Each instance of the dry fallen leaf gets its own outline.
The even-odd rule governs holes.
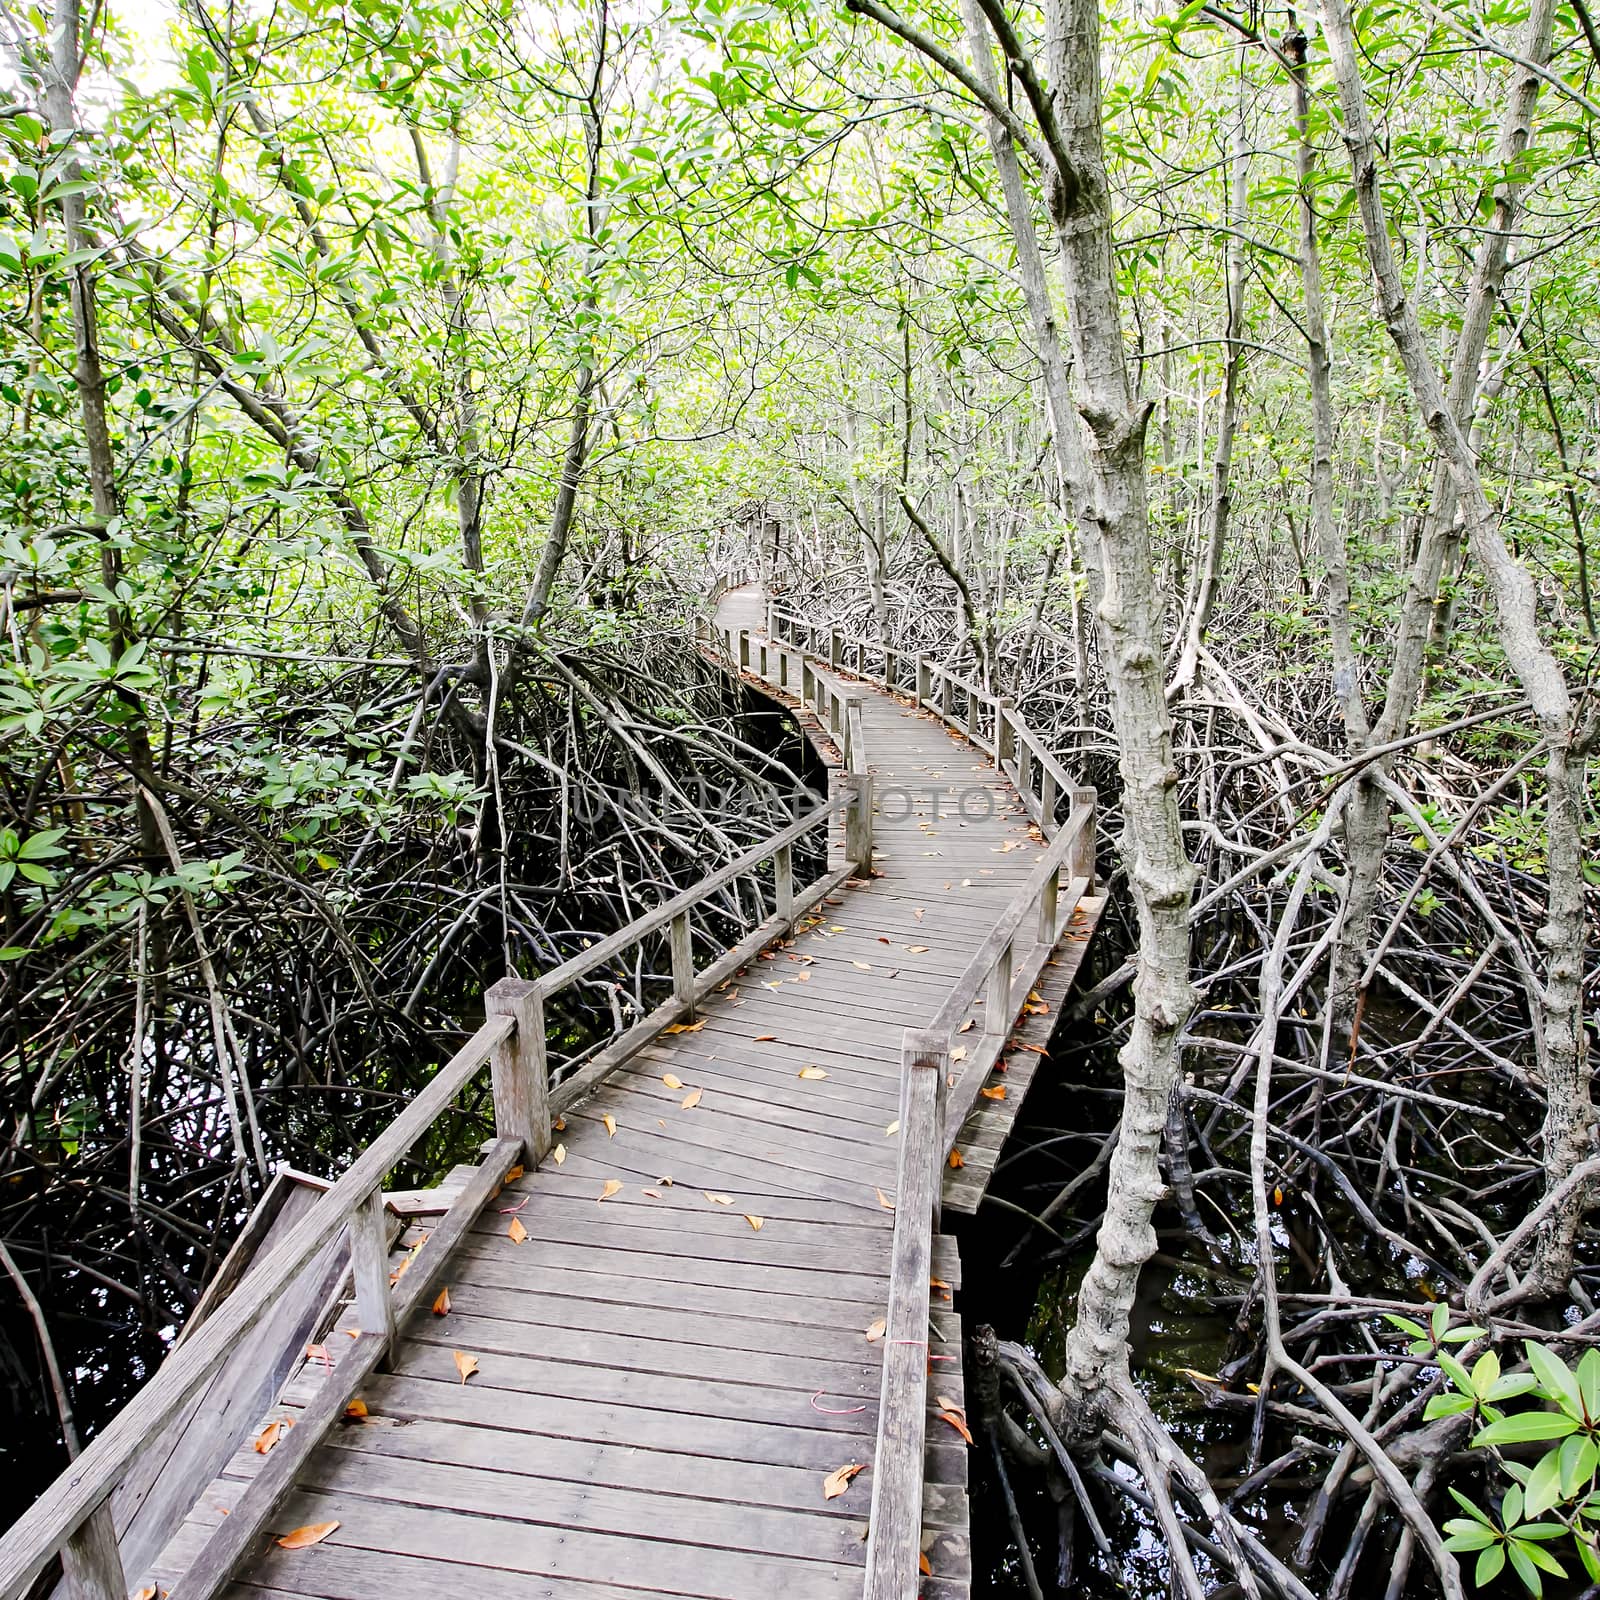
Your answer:
[[[459,1351],[453,1351],[453,1357],[454,1363],[460,1375],[460,1381],[463,1386],[471,1375],[478,1371],[478,1363],[475,1357]]]
[[[807,1080],[816,1080],[828,1078],[828,1074],[825,1070],[813,1065],[808,1065],[800,1070],[797,1077]]]
[[[924,945],[908,945],[904,948],[910,953],[928,953],[931,947]]]
[[[777,1036],[773,1034],[762,1034],[755,1037],[755,1042],[772,1042],[776,1041]]]
[[[609,1137],[614,1137],[616,1130],[616,1122],[614,1117],[610,1114],[603,1114],[602,1121],[607,1131]]]
[[[525,1172],[525,1167],[521,1164],[517,1164],[508,1169],[505,1175],[504,1182],[509,1183],[513,1182],[521,1178]]]
[[[975,1026],[976,1022],[976,1018],[969,1018],[961,1024],[956,1031],[961,1034],[971,1031]]]
[[[745,1214],[745,1219],[752,1229],[756,1231],[760,1231],[764,1224],[764,1218],[750,1214]]]
[[[835,1498],[843,1494],[852,1480],[864,1470],[864,1464],[852,1463],[839,1467],[825,1476],[823,1483],[823,1494],[825,1499]]]
[[[871,1323],[865,1331],[866,1342],[876,1342],[884,1337],[886,1330],[886,1319],[880,1317]]]
[[[1005,1101],[1007,1092],[1005,1085],[994,1085],[983,1088],[980,1092],[986,1098],[996,1101]]]
[[[434,1315],[442,1317],[448,1314],[451,1309],[451,1305],[448,1286],[440,1290],[432,1305],[432,1311]]]
[[[932,1577],[933,1573],[931,1565],[926,1554],[919,1552],[919,1571],[924,1575]]]
[[[894,1202],[886,1196],[883,1189],[879,1188],[875,1191],[880,1206],[887,1210],[894,1211]]]
[[[687,1093],[679,1104],[682,1109],[692,1109],[700,1103],[703,1091],[699,1086]]]
[[[951,1062],[959,1062],[965,1059],[968,1053],[965,1046],[959,1046],[951,1051],[950,1056]]]
[[[852,961],[852,966],[860,970],[867,971],[872,971],[871,964],[858,961]]]
[[[564,1132],[566,1128],[564,1117],[557,1117],[552,1124],[553,1130],[557,1132]]]
[[[133,1593],[132,1600],[158,1600],[158,1589],[153,1585],[148,1585]]]
[[[368,1408],[365,1402],[359,1398],[354,1398],[346,1405],[343,1415],[346,1420],[355,1421],[364,1420],[368,1415]]]
[[[700,1031],[706,1026],[707,1018],[702,1018],[694,1023],[677,1023],[669,1025],[662,1031],[666,1034],[689,1033]]]
[[[521,1223],[519,1218],[513,1217],[507,1231],[508,1236],[513,1243],[520,1244],[526,1241],[528,1237],[527,1231]]]
[[[276,1542],[281,1547],[292,1550],[303,1549],[317,1544],[325,1539],[341,1525],[337,1520],[323,1523],[304,1525],[279,1538]]]
[[[891,1137],[897,1134],[900,1129],[900,1121],[897,1119],[886,1126],[885,1131],[885,1136]]]
[[[597,1198],[597,1204],[620,1192],[624,1185],[620,1180],[608,1179],[603,1186],[601,1194]]]
[[[563,1164],[566,1158],[566,1153],[564,1144],[558,1143],[554,1148],[552,1152],[552,1158],[555,1164],[559,1166]]]
[[[703,1191],[704,1196],[709,1202],[720,1205],[732,1205],[731,1197],[723,1194],[715,1193],[708,1191]]]
[[[647,1197],[654,1199],[659,1199],[663,1198],[659,1190],[651,1188],[644,1188],[640,1192]]]
[[[674,1091],[684,1088],[683,1082],[673,1074],[669,1073],[663,1075],[662,1081],[667,1088]]]
[[[282,1421],[277,1421],[268,1425],[254,1440],[253,1447],[256,1453],[267,1454],[280,1440],[287,1424]]]
[[[944,1410],[939,1413],[940,1417],[956,1430],[970,1446],[974,1443],[973,1437],[964,1419],[954,1411]]]

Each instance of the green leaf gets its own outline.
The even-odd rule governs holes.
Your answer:
[[[1561,1448],[1547,1451],[1535,1465],[1527,1481],[1525,1491],[1525,1515],[1536,1518],[1557,1504],[1562,1495]]]
[[[1483,1587],[1499,1575],[1505,1564],[1505,1546],[1497,1542],[1482,1550],[1475,1567],[1474,1580],[1477,1587]]]
[[[1583,1404],[1576,1377],[1561,1358],[1546,1347],[1526,1340],[1525,1349],[1529,1362],[1545,1395],[1577,1420],[1582,1421],[1584,1417]]]
[[[1473,1438],[1472,1444],[1478,1448],[1563,1438],[1576,1431],[1578,1425],[1572,1418],[1562,1413],[1540,1411],[1517,1414],[1491,1423]]]

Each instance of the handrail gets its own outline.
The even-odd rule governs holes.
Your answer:
[[[1048,837],[1057,832],[1059,800],[1077,787],[1076,779],[1018,713],[1011,697],[994,695],[967,678],[919,653],[914,658],[914,676],[909,694],[917,710],[929,710],[991,757],[1012,781],[1029,816]],[[836,624],[821,624],[769,601],[767,631],[782,642],[781,624],[788,624],[797,636],[786,642],[824,659],[824,652],[812,649],[819,641],[826,640],[825,658],[835,670],[845,670],[892,693],[906,693],[900,686],[897,653],[884,649],[884,670],[880,675],[867,667],[866,652],[883,648],[858,637],[844,634]],[[854,667],[847,666],[847,658],[854,653]]]
[[[333,1398],[374,1368],[460,1233],[519,1158],[536,1165],[551,1148],[551,1120],[679,1018],[691,1015],[703,998],[852,874],[870,870],[870,788],[851,778],[830,799],[601,942],[534,980],[507,976],[486,991],[487,1020],[189,1339],[185,1340],[86,1450],[0,1538],[0,1600],[21,1600],[48,1561],[60,1553],[73,1600],[125,1600],[128,1591],[110,1501],[142,1446],[169,1423],[298,1273],[344,1234],[349,1236],[354,1292],[363,1334],[341,1357]],[[398,1286],[390,1284],[381,1182],[486,1065],[490,1066],[497,1140],[483,1167]],[[544,1020],[544,999],[664,927],[670,934],[673,995],[565,1081],[551,1087]],[[255,1526],[261,1526],[293,1476],[277,1484],[343,1410],[343,1400],[325,1419],[306,1414],[248,1490],[249,1498],[212,1536],[175,1595],[198,1600],[220,1591]],[[694,968],[688,914],[730,881],[773,861],[775,912],[699,973]],[[793,881],[793,845],[843,813],[846,859],[800,892]]]

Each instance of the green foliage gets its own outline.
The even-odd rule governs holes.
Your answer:
[[[1490,1453],[1510,1482],[1500,1497],[1498,1511],[1481,1507],[1455,1488],[1450,1492],[1467,1516],[1446,1521],[1447,1547],[1462,1554],[1476,1552],[1475,1579],[1480,1586],[1493,1582],[1507,1565],[1530,1595],[1543,1595],[1543,1575],[1566,1577],[1566,1570],[1548,1546],[1569,1543],[1591,1581],[1600,1579],[1600,1351],[1589,1347],[1574,1367],[1549,1347],[1530,1341],[1523,1345],[1530,1371],[1504,1375],[1493,1351],[1482,1354],[1469,1370],[1441,1349],[1431,1351],[1451,1389],[1430,1399],[1424,1415],[1428,1420],[1470,1412],[1478,1426],[1470,1441],[1474,1448]],[[1539,1402],[1537,1409],[1506,1409],[1506,1402],[1522,1398]],[[1549,1444],[1529,1466],[1525,1446]],[[1453,1329],[1450,1333],[1478,1337],[1482,1329]],[[1417,1325],[1390,1318],[1409,1332]],[[1412,1353],[1429,1353],[1414,1341]]]

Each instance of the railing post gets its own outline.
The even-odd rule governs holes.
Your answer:
[[[695,996],[695,974],[693,960],[689,914],[686,909],[674,916],[669,926],[670,953],[675,997],[686,1006],[689,1017],[693,1019]]]
[[[1002,1036],[1008,1031],[1013,1020],[1010,1011],[1013,959],[1013,941],[1008,940],[1001,952],[990,974],[986,993],[984,1031],[990,1037]]]
[[[548,1064],[542,987],[536,982],[508,976],[494,984],[485,995],[486,1014],[513,1016],[516,1026],[511,1034],[494,1047],[491,1057],[492,1086],[497,1136],[521,1140],[529,1165],[540,1163],[551,1147]]]
[[[895,690],[897,673],[897,660],[896,653],[886,644],[884,650],[884,679],[885,687],[891,692]]]
[[[769,595],[766,602],[765,613],[765,632],[768,637],[775,637],[775,612],[776,606],[775,599]]]
[[[129,1588],[122,1564],[110,1501],[106,1499],[82,1522],[62,1547],[61,1556],[66,1591],[71,1600],[127,1600]]]
[[[974,743],[978,727],[979,698],[977,693],[970,685],[965,692],[965,708],[964,727],[967,738]]]
[[[1003,767],[1007,761],[1014,761],[1016,757],[1017,743],[1012,719],[1016,703],[1013,697],[1003,696],[996,701],[996,743],[997,763]]]
[[[1070,851],[1068,870],[1071,877],[1085,879],[1085,893],[1092,894],[1096,888],[1097,792],[1092,786],[1076,786],[1070,791],[1073,809],[1086,808],[1088,816]]]
[[[1025,803],[1032,799],[1031,788],[1033,757],[1032,748],[1026,739],[1020,739],[1017,744],[1016,759],[1017,763],[1016,786]]]
[[[751,663],[751,642],[749,630],[745,628],[739,628],[739,650],[738,661],[741,671],[749,671]]]
[[[947,673],[941,680],[941,709],[944,720],[953,726],[954,720],[954,681]]]
[[[777,666],[778,670],[777,685],[780,690],[787,690],[789,686],[789,655],[788,648],[780,642],[777,657]]]
[[[775,913],[787,922],[792,918],[794,895],[792,846],[786,844],[775,850],[774,858]]]
[[[847,859],[853,863],[862,875],[869,874],[872,866],[873,836],[872,814],[873,798],[873,786],[870,774],[847,774],[845,779],[849,787],[850,798],[845,813],[845,851]]]
[[[809,655],[802,653],[801,660],[802,666],[800,699],[805,707],[810,708],[816,699],[815,676]]]
[[[925,656],[919,653],[916,657],[915,704],[919,710],[923,708],[924,704],[931,696],[931,674],[929,665]]]
[[[1053,770],[1047,765],[1041,764],[1040,825],[1042,833],[1048,838],[1053,836],[1056,830],[1055,812],[1057,797],[1057,782]]]
[[[375,1189],[365,1200],[354,1208],[348,1220],[352,1274],[358,1324],[362,1332],[382,1335],[386,1350],[392,1350],[396,1328],[389,1273],[387,1224],[383,1191]]]
[[[944,1145],[938,1090],[948,1074],[950,1042],[945,1034],[908,1029],[903,1036],[900,1153],[871,1506],[865,1555],[864,1600],[914,1600],[919,1591],[928,1375],[929,1289],[933,1239],[938,1228]]]
[[[851,767],[855,754],[854,727],[860,723],[863,702],[860,696],[849,696],[844,699],[842,718],[842,749],[846,765]]]
[[[837,670],[841,667],[843,656],[843,642],[837,624],[830,624],[828,630],[828,663],[831,669]]]
[[[1057,925],[1060,873],[1059,869],[1047,877],[1041,889],[1039,908],[1037,938],[1040,945],[1053,946],[1057,936]]]
[[[825,686],[828,708],[828,725],[833,735],[842,737],[843,699],[837,692]]]

